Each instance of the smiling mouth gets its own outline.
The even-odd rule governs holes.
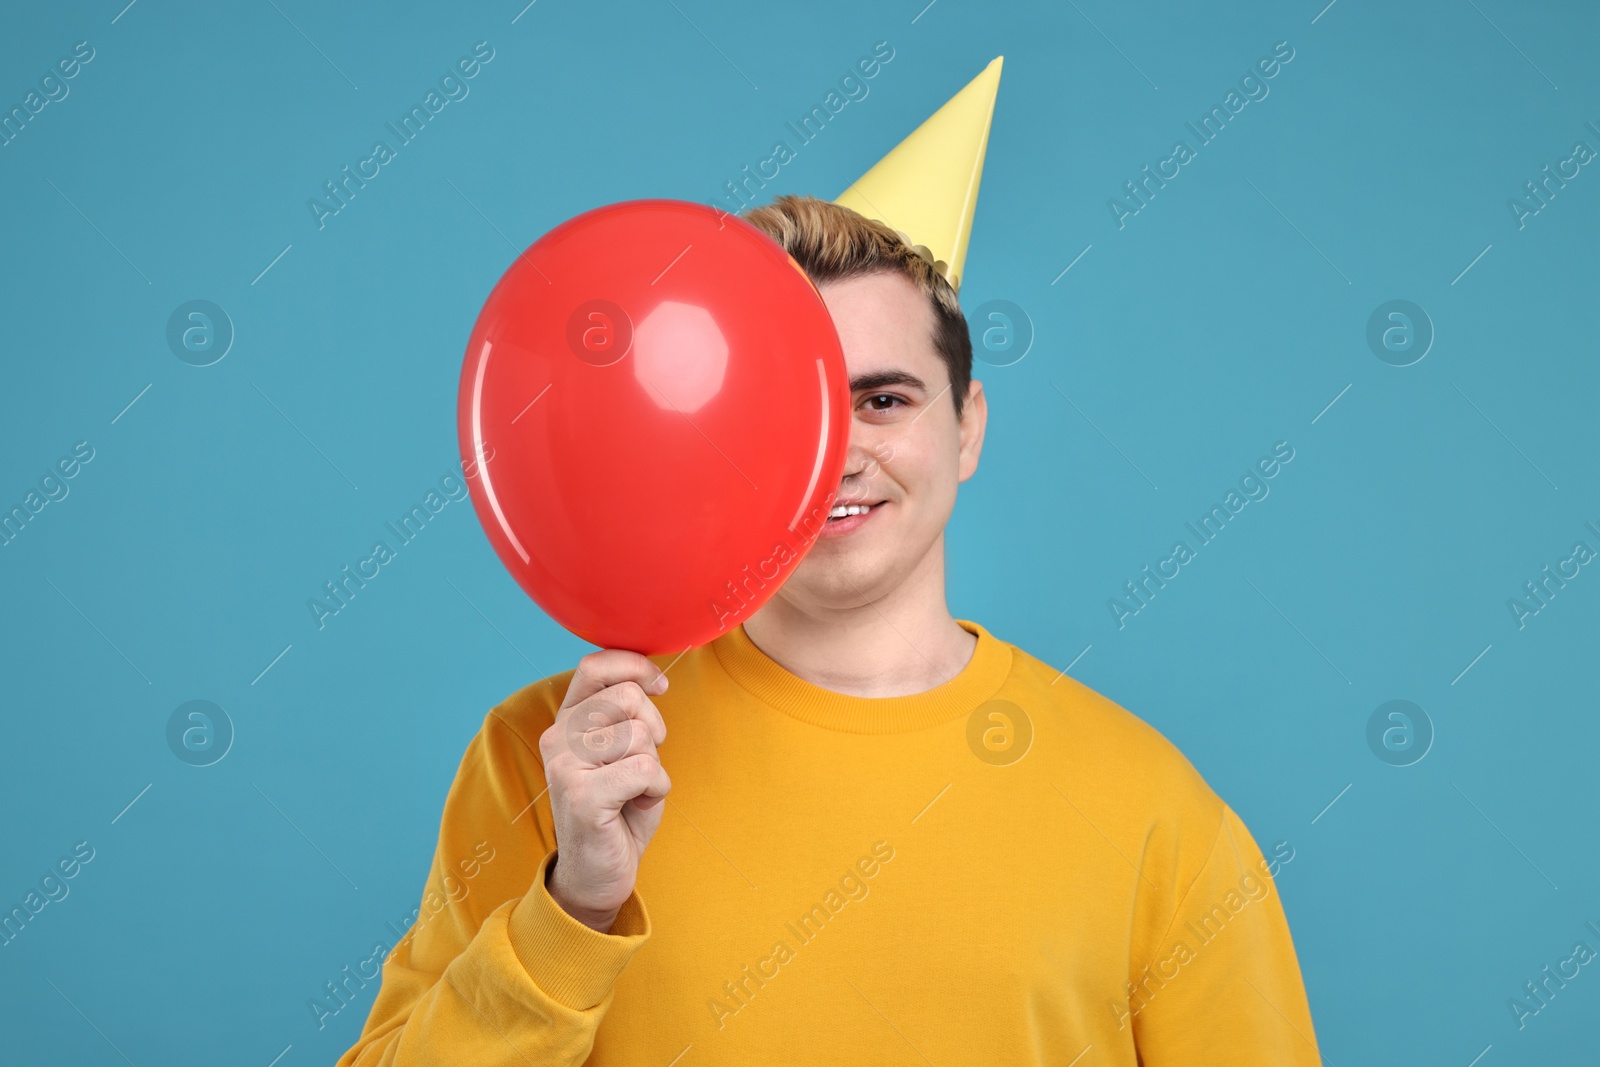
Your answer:
[[[836,505],[832,508],[827,521],[831,522],[851,516],[864,514],[876,507],[881,505],[885,501],[879,501],[869,504]]]

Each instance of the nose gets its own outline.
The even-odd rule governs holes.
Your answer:
[[[878,471],[881,465],[893,458],[895,450],[893,441],[871,433],[869,430],[853,436],[846,464],[846,477],[870,478]]]
[[[880,455],[886,450],[878,446],[869,446],[856,440],[849,451],[845,469],[834,503],[848,503],[866,496],[869,491],[869,484],[879,471]]]

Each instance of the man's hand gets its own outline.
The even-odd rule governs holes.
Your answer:
[[[647,694],[659,695],[667,689],[667,677],[646,656],[625,650],[606,648],[581,659],[553,724],[541,735],[540,746],[556,830],[558,855],[546,882],[551,895],[570,915],[602,933],[608,933],[620,908],[635,886],[640,858],[659,825],[671,784],[655,749],[666,740],[665,722]]]

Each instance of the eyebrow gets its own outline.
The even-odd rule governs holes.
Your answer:
[[[851,379],[850,386],[852,392],[897,385],[906,386],[927,392],[927,387],[923,380],[911,373],[901,370],[889,370],[864,374]]]

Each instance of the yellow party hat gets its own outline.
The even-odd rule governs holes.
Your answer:
[[[905,242],[933,263],[937,271],[959,290],[982,174],[987,143],[1004,56],[996,57],[987,67],[860,178],[855,181],[833,202],[891,226]]]

